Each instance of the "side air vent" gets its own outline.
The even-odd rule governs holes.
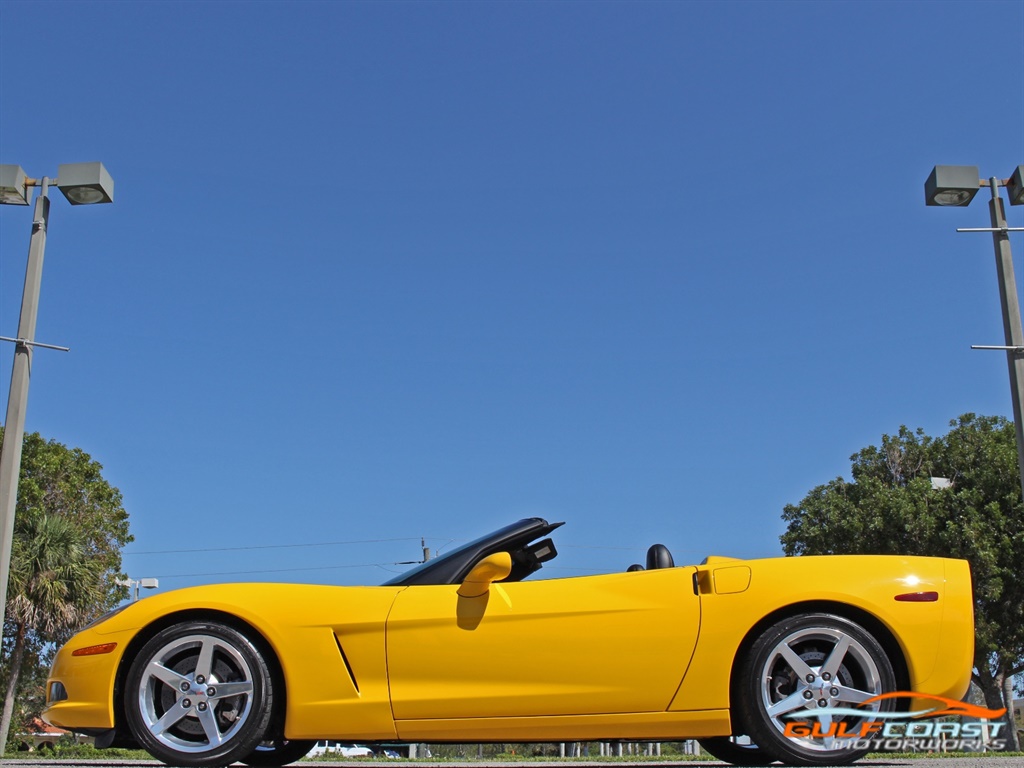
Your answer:
[[[350,663],[338,636],[335,633],[334,638],[340,654],[353,685],[357,693],[359,692],[359,686]]]

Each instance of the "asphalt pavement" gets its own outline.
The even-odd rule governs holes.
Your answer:
[[[394,760],[387,763],[398,768],[509,768],[513,766],[528,766],[532,768],[658,768],[719,768],[730,764],[716,761],[607,761],[595,762],[564,760],[551,761],[531,760],[518,762],[510,761],[482,761],[470,760],[443,762],[437,761],[422,762],[403,760]],[[983,755],[974,757],[959,757],[864,759],[853,764],[853,768],[887,768],[901,766],[912,768],[1024,768],[1024,757],[1002,757],[994,755]],[[14,760],[2,760],[2,766],[26,768],[102,768],[107,765],[113,768],[152,768],[165,765],[157,761],[103,760],[60,760],[46,761],[38,759]],[[353,768],[359,766],[367,768],[383,761],[358,759],[337,761],[309,761],[296,764],[310,768]],[[776,765],[763,768],[780,768]]]

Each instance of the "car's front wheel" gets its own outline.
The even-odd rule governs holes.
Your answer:
[[[869,750],[854,748],[878,713],[892,711],[893,699],[864,703],[877,695],[897,690],[892,664],[876,638],[860,625],[839,615],[812,613],[783,619],[764,631],[747,652],[738,671],[739,715],[754,743],[784,763],[795,765],[840,765],[854,762]]]
[[[186,622],[161,631],[146,643],[131,664],[124,691],[124,706],[129,727],[138,743],[158,759],[173,765],[190,766],[224,766],[249,756],[265,736],[273,711],[273,683],[267,664],[256,645],[245,635],[233,628],[216,622]]]

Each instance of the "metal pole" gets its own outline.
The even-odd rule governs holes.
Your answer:
[[[3,440],[0,450],[0,597],[0,640],[5,615],[19,478],[33,349],[32,343],[35,333],[49,210],[48,188],[49,179],[44,177],[41,182],[41,190],[35,204],[18,332],[18,340],[16,344]]]
[[[1024,337],[1016,288],[1014,272],[1003,202],[999,194],[1000,181],[993,177],[990,181],[992,197],[989,204],[993,238],[1006,345],[1015,348],[1024,346]],[[1024,494],[1024,400],[1024,355],[1015,349],[1007,350],[1007,360],[1009,372],[1022,492]]]

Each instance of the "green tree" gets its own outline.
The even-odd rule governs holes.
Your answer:
[[[54,647],[42,643],[33,632],[24,637],[11,724],[28,724],[41,713],[45,703],[45,685],[52,659]],[[3,639],[3,653],[0,665],[0,681],[4,681],[4,687],[0,689],[0,694],[6,694],[6,683],[10,681],[10,670],[16,638],[12,635],[5,635]],[[13,732],[19,730],[12,727]],[[16,738],[11,740],[16,744]]]
[[[38,669],[22,676],[24,663],[47,664],[53,649],[94,617],[110,609],[125,596],[125,589],[117,585],[121,564],[121,547],[132,540],[120,492],[101,477],[102,466],[81,449],[71,449],[57,442],[44,440],[37,432],[24,437],[4,629],[5,670],[7,674],[3,712],[0,722],[0,744],[5,746],[17,699],[39,703],[38,692],[19,685],[22,680],[31,688],[38,686]],[[22,707],[26,716],[35,714],[36,707]]]
[[[81,535],[68,519],[43,514],[26,516],[24,521],[16,519],[16,525],[7,613],[15,630],[9,665],[9,674],[0,729],[0,742],[5,744],[14,709],[16,694],[26,651],[34,639],[55,637],[81,624],[86,617],[81,607],[96,604],[100,587],[94,569],[86,556]]]
[[[1012,677],[1024,670],[1024,514],[1013,424],[1002,418],[966,414],[950,422],[951,432],[937,439],[901,426],[896,436],[883,435],[880,446],[870,446],[852,456],[852,483],[840,478],[812,489],[799,504],[785,506],[782,518],[789,524],[781,540],[786,555],[837,554],[908,554],[963,558],[971,563],[976,624],[974,681],[982,688],[988,708],[1008,710],[1007,723],[1012,724]],[[1019,749],[1015,728],[1007,727],[1009,749]],[[932,477],[948,478],[949,488],[933,489]]]

